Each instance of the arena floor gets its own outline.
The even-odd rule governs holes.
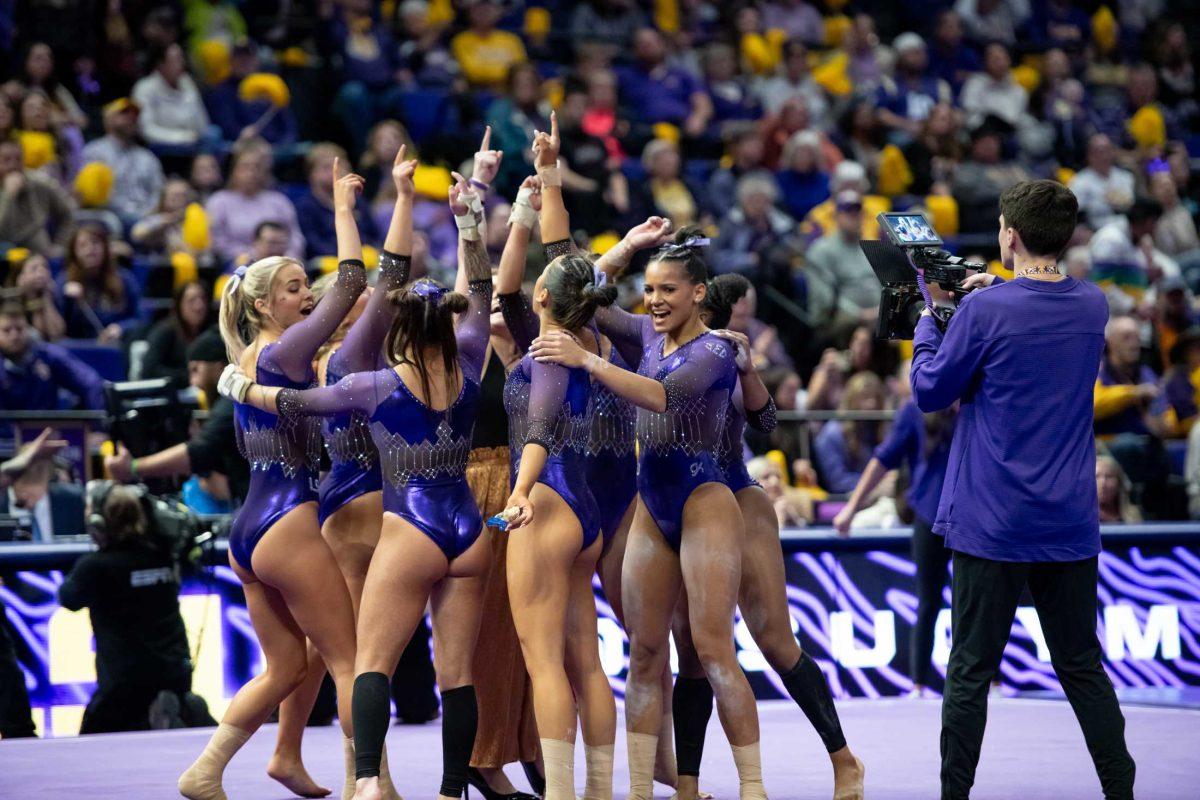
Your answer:
[[[0,742],[0,797],[19,797],[160,800],[176,797],[175,778],[202,749],[209,731],[192,730]],[[994,699],[974,797],[978,800],[1066,800],[1101,797],[1097,779],[1067,703],[1024,699]],[[867,764],[868,800],[927,800],[937,797],[939,702],[935,700],[876,700],[838,703],[847,735]],[[1200,764],[1200,710],[1125,707],[1129,747],[1138,763],[1137,796],[1149,800],[1194,800],[1200,796],[1196,777]],[[772,800],[831,797],[832,778],[818,741],[796,709],[787,702],[760,703],[766,784]],[[433,724],[422,727],[392,727],[387,739],[397,789],[409,800],[434,796],[440,781],[440,727]],[[225,788],[231,800],[288,798],[288,792],[265,776],[264,768],[274,740],[274,726],[268,726],[248,744],[226,771]],[[720,800],[736,800],[738,782],[725,741],[714,714],[702,774],[702,786]],[[309,728],[305,749],[307,763],[314,776],[336,790],[340,788],[342,755],[338,728]],[[623,798],[626,780],[623,737],[619,737],[615,797]],[[583,787],[582,748],[577,748],[577,781]],[[671,792],[658,786],[657,796],[667,798]]]

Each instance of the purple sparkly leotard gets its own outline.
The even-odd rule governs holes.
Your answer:
[[[529,443],[541,444],[547,451],[547,460],[537,481],[558,493],[579,519],[583,535],[581,550],[590,547],[600,533],[599,511],[589,485],[585,461],[591,425],[591,380],[586,370],[536,362],[527,352],[509,375],[505,386],[504,405],[509,418],[511,478],[515,482],[524,446]]]
[[[332,464],[319,486],[318,519],[322,524],[331,515],[359,496],[383,489],[377,449],[373,441],[366,417],[358,411],[327,416],[324,426],[324,440]],[[384,367],[382,345],[395,316],[393,304],[388,301],[387,294],[407,282],[412,259],[383,251],[380,256],[378,281],[363,313],[350,329],[343,342],[330,356],[326,365],[325,386],[333,385],[352,373],[370,371]]]
[[[237,563],[251,573],[252,551],[273,524],[298,505],[316,500],[321,441],[319,420],[283,419],[242,403],[235,403],[235,422],[239,450],[252,468],[246,500],[235,516],[229,536],[229,547]],[[312,361],[317,351],[349,311],[367,283],[362,261],[345,261],[340,264],[336,282],[308,318],[288,328],[279,339],[263,348],[257,356],[255,381],[263,386],[302,390],[315,384]]]
[[[726,484],[734,494],[745,488],[759,485],[748,473],[743,455],[743,439],[747,422],[753,428],[764,433],[770,433],[776,427],[776,410],[773,399],[769,398],[766,405],[756,411],[745,410],[740,380],[733,393],[725,421],[717,454],[718,463],[722,471]]]
[[[491,280],[471,282],[469,291],[470,307],[460,320],[456,332],[462,383],[458,397],[446,410],[431,409],[407,387],[392,367],[349,375],[331,387],[279,392],[277,404],[281,419],[295,419],[310,415],[328,415],[359,411],[365,418],[379,455],[383,479],[383,510],[401,517],[431,538],[450,561],[470,547],[482,532],[482,519],[465,477],[472,430],[478,412],[480,378],[488,340]]]
[[[662,354],[667,335],[655,332],[649,316],[631,314],[619,308],[599,309],[595,318],[600,330],[626,355],[636,346],[643,352],[637,373],[664,383],[667,407],[661,414],[638,408],[636,433],[639,447],[638,489],[641,499],[668,543],[678,551],[681,542],[683,508],[690,494],[703,483],[722,482],[724,476],[717,462],[718,443],[737,376],[733,346],[708,331],[685,343],[668,355]]]

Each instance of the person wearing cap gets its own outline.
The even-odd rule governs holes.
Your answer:
[[[953,101],[951,89],[945,81],[928,74],[928,56],[925,43],[921,36],[911,31],[900,34],[893,42],[896,59],[894,74],[891,78],[885,77],[876,94],[879,121],[882,125],[905,138],[911,138],[919,133],[920,124],[938,103]]]
[[[882,289],[860,246],[863,209],[862,196],[853,189],[840,191],[835,198],[835,230],[821,237],[807,251],[804,272],[809,290],[809,309],[817,324],[838,320],[853,324],[874,316],[877,310]]]
[[[127,227],[155,211],[164,183],[164,176],[160,162],[150,151],[137,142],[139,108],[130,98],[123,97],[104,105],[103,114],[105,135],[88,143],[83,150],[82,156],[85,163],[98,162],[106,164],[113,171],[114,181],[109,206]]]
[[[234,407],[232,401],[217,394],[217,382],[228,361],[224,345],[219,333],[214,326],[200,334],[192,343],[188,350],[189,384],[201,391],[211,404],[208,416],[200,430],[192,439],[148,456],[134,458],[124,445],[119,445],[116,454],[105,458],[105,467],[112,479],[123,483],[140,482],[149,478],[184,478],[194,474],[202,477],[201,486],[214,500],[238,502],[245,496],[249,479],[249,465],[238,453],[234,423]]]

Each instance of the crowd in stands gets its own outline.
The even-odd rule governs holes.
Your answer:
[[[271,254],[303,258],[313,278],[336,265],[330,185],[335,163],[367,179],[359,225],[364,243],[379,247],[394,198],[386,172],[401,145],[418,158],[415,267],[452,281],[457,237],[445,201],[447,187],[487,124],[504,158],[487,203],[493,251],[501,248],[508,203],[532,168],[528,143],[556,109],[564,143],[563,189],[579,244],[601,253],[650,214],[704,227],[712,270],[744,274],[756,287],[737,307],[730,326],[745,333],[779,410],[884,412],[866,417],[781,425],[772,438],[750,437],[747,450],[788,525],[822,519],[821,501],[850,491],[888,429],[887,417],[908,400],[907,345],[873,337],[880,288],[858,242],[879,236],[875,215],[884,210],[922,209],[954,253],[995,260],[999,194],[1018,181],[1038,176],[1065,182],[1080,199],[1080,224],[1062,264],[1070,275],[1105,287],[1112,315],[1095,391],[1098,499],[1107,520],[1200,518],[1200,239],[1198,235],[1200,119],[1196,74],[1200,35],[1186,0],[1108,3],[1097,0],[776,0],[752,2],[697,0],[316,0],[300,4],[229,0],[61,0],[0,5],[0,356],[0,410],[102,408],[102,380],[159,376],[189,382],[188,349],[211,323],[214,293],[236,266]],[[640,297],[636,262],[622,298],[633,307]],[[98,346],[120,353],[116,361],[90,357]]]

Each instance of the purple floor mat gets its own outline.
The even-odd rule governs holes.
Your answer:
[[[210,731],[195,730],[0,742],[0,798],[163,800],[176,797],[175,778],[201,750]],[[1100,797],[1099,783],[1069,707],[1065,703],[1016,699],[994,699],[990,704],[989,724],[974,796],[978,800],[1071,800]],[[839,703],[847,739],[867,764],[867,800],[927,800],[937,797],[939,702],[934,700],[876,700]],[[1194,800],[1200,796],[1200,711],[1126,707],[1129,748],[1138,763],[1137,796],[1145,800]],[[765,780],[772,800],[831,797],[832,780],[827,758],[800,712],[784,701],[760,704]],[[388,737],[389,756],[398,789],[409,800],[435,797],[440,780],[440,726],[433,724],[422,727],[392,727]],[[283,800],[291,795],[264,775],[264,768],[274,742],[275,728],[269,725],[251,740],[226,771],[225,788],[231,800]],[[726,742],[714,715],[700,783],[719,800],[736,800],[738,783]],[[340,789],[342,756],[338,727],[308,729],[305,744],[306,763],[314,776],[336,791]],[[627,784],[623,736],[618,736],[615,798],[622,798]],[[580,790],[583,784],[582,747],[578,747],[576,775]],[[508,770],[519,788],[526,788],[519,767]],[[671,792],[658,786],[657,797],[666,798]]]

